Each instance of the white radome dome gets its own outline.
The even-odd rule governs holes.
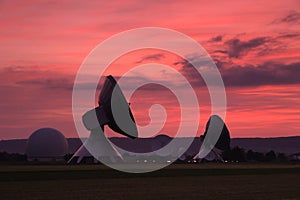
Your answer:
[[[32,133],[27,142],[27,144],[26,153],[29,160],[47,161],[47,160],[51,161],[56,160],[62,160],[65,155],[67,154],[68,150],[68,143],[66,139],[62,133],[55,129],[51,128],[41,128]]]

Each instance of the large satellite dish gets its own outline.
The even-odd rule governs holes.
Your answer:
[[[110,75],[111,76],[107,76],[100,94],[99,97],[99,106],[87,112],[83,117],[83,122],[86,128],[90,130],[94,129],[98,127],[102,127],[107,124],[112,130],[118,133],[131,138],[136,138],[138,135],[138,133],[134,118],[128,103],[125,98],[119,86],[114,78]]]
[[[126,136],[130,138],[138,138],[138,133],[136,124],[128,102],[126,100],[119,86],[113,76],[107,76],[101,91],[98,102],[99,106],[85,113],[82,118],[83,123],[88,130],[90,130],[91,134],[90,136],[81,147],[77,150],[73,156],[69,161],[70,163],[75,157],[79,157],[78,162],[84,157],[91,157],[90,151],[97,152],[96,155],[98,157],[112,155],[112,153],[107,151],[115,151],[114,155],[121,156],[117,150],[113,148],[103,133],[105,124],[114,131],[122,135]]]
[[[108,125],[112,130],[123,135],[127,136],[131,138],[136,138],[138,135],[137,127],[136,126],[135,121],[128,103],[125,98],[119,86],[114,78],[111,75],[107,77],[102,90],[99,96],[99,106],[103,106],[109,120]],[[112,113],[112,107],[113,107],[119,112]],[[117,117],[120,121],[117,123],[115,119]],[[113,99],[112,100],[113,95],[115,95]],[[121,127],[118,125],[122,125]]]

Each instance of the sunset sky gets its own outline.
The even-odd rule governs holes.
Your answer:
[[[271,137],[300,135],[300,1],[296,0],[276,1],[272,0],[262,1],[162,1],[156,3],[149,1],[39,1],[18,1],[0,0],[0,111],[0,139],[27,138],[33,131],[42,127],[52,127],[58,129],[67,137],[78,137],[72,117],[72,88],[77,71],[85,58],[94,47],[104,40],[117,33],[138,27],[163,27],[182,32],[200,43],[212,57],[219,69],[223,78],[227,95],[227,114],[225,120],[233,137]],[[133,52],[118,59],[110,67],[109,73],[117,77],[131,67],[151,62],[169,64],[191,79],[200,100],[201,118],[198,136],[202,134],[209,115],[209,100],[204,86],[193,82],[193,74],[185,64],[177,65],[181,58],[166,52],[146,50],[141,52]],[[168,120],[163,132],[170,135],[178,128],[177,109],[178,105],[172,94],[166,90],[158,90],[155,97],[153,87],[137,92],[130,102],[138,124],[144,125],[149,122],[147,110],[152,103],[161,103],[166,106]]]

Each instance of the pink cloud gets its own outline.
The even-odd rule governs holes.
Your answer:
[[[291,84],[284,83],[295,79],[297,72],[296,67],[289,71],[291,63],[299,63],[299,27],[298,18],[299,10],[294,10],[299,7],[299,1],[262,1],[258,3],[239,1],[222,2],[176,1],[167,1],[160,3],[133,0],[122,3],[108,1],[104,2],[94,1],[85,2],[63,1],[59,2],[23,1],[0,1],[1,20],[0,33],[0,73],[1,111],[0,138],[24,138],[37,128],[48,126],[59,128],[68,138],[77,136],[73,123],[71,106],[72,88],[75,75],[82,61],[95,46],[112,35],[133,28],[148,26],[156,26],[169,28],[181,31],[201,43],[215,59],[221,61],[227,70],[224,74],[226,81],[233,82],[232,78],[238,75],[231,67],[237,67],[240,81],[245,81],[247,76],[245,69],[261,74],[264,69],[269,73],[277,73],[277,79],[271,78],[265,78],[264,83],[251,86],[247,83],[241,87],[241,82],[234,84],[229,84],[227,89],[228,105],[227,121],[234,137],[253,136],[258,137],[296,135],[300,135],[299,118],[299,108],[298,82]],[[144,63],[154,61],[170,65],[179,70],[179,66],[172,65],[178,57],[165,53],[161,56],[152,56],[162,52],[148,51],[127,55],[115,61],[106,73],[120,76],[133,66],[137,65],[140,60]],[[176,102],[172,99],[172,95],[159,91],[159,102],[167,106],[169,117],[166,128],[161,131],[173,133],[177,128],[177,116],[178,108]],[[202,107],[200,127],[198,135],[200,135],[210,114],[210,105],[208,91],[200,85],[195,84]],[[146,96],[146,90],[141,97],[136,97],[133,107],[140,124],[146,124],[149,119],[144,114],[151,102],[156,100]],[[277,65],[269,68],[264,64],[271,61]],[[210,40],[221,35],[217,41]],[[257,43],[257,38],[265,39]],[[248,79],[258,79],[256,75]],[[144,106],[138,102],[147,102]]]

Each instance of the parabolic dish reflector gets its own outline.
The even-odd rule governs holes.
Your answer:
[[[103,106],[105,112],[109,120],[108,125],[112,130],[125,136],[132,138],[138,137],[138,133],[135,121],[132,113],[128,103],[115,79],[111,76],[107,76],[99,96],[99,106]]]
[[[226,150],[230,148],[230,134],[228,129],[225,123],[220,117],[216,115],[212,115],[209,119],[206,125],[206,129],[204,134],[204,138],[211,134],[213,135],[214,133],[215,135],[219,132],[218,131],[216,127],[223,127],[219,138],[216,144],[215,143],[215,147],[221,150]]]

